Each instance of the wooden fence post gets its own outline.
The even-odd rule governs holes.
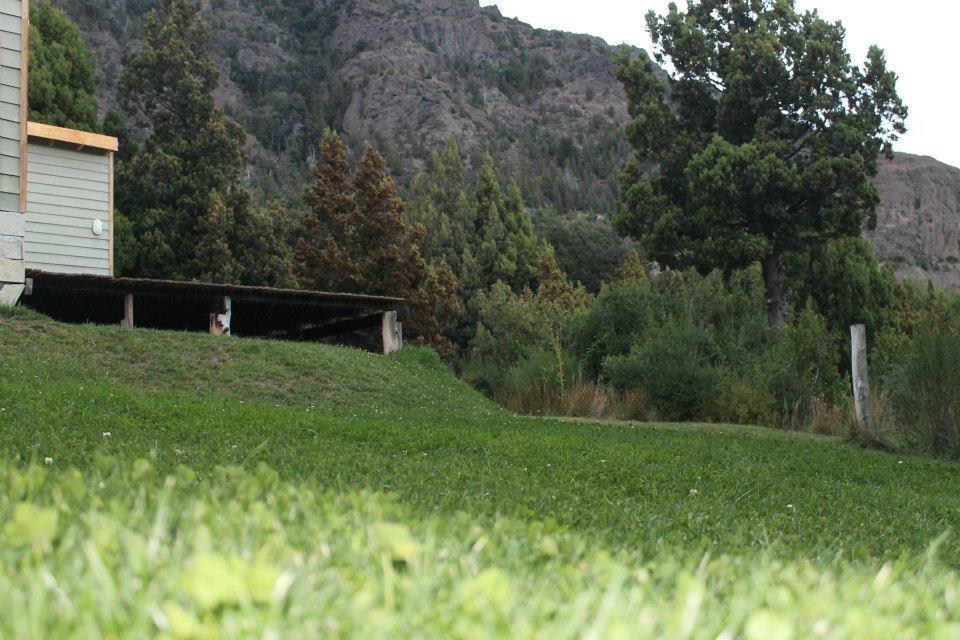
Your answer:
[[[398,313],[395,311],[388,311],[383,314],[382,325],[382,331],[383,351],[386,356],[402,348],[402,330],[401,325],[398,321]]]
[[[869,376],[868,374],[866,332],[865,325],[859,324],[851,326],[851,356],[853,392],[857,422],[861,429],[868,429],[871,425]]]
[[[133,295],[128,293],[124,297],[124,316],[121,322],[121,327],[130,328],[134,327],[134,312]]]
[[[223,313],[214,313],[210,314],[210,320],[209,331],[211,334],[229,336],[231,335],[232,302],[230,297],[223,297],[221,305]]]

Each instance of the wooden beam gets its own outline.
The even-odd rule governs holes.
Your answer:
[[[124,299],[124,315],[121,321],[121,326],[127,328],[134,328],[134,313],[133,294],[125,294]]]
[[[117,151],[119,147],[118,139],[114,137],[33,122],[28,122],[26,126],[28,136],[44,139],[50,141],[68,143],[82,148],[87,146],[106,151]]]

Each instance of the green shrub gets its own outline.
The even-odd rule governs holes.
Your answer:
[[[956,322],[929,324],[915,336],[905,360],[893,379],[893,400],[896,414],[906,432],[907,444],[929,451],[960,459],[960,358],[960,329]]]
[[[477,388],[491,394],[502,388],[507,372],[533,351],[550,349],[552,344],[549,330],[536,310],[531,295],[516,295],[505,283],[497,282],[490,290],[479,292],[471,305],[479,319],[477,330],[471,342],[469,355],[461,365],[463,378]]]
[[[812,399],[818,396],[829,402],[834,402],[846,392],[846,385],[840,374],[839,346],[828,331],[825,320],[809,307],[796,314],[785,326],[772,332],[772,337],[766,349],[760,354],[752,374],[753,386],[764,389],[776,401],[776,407],[785,423],[791,423],[796,427],[802,427],[810,422]]]
[[[561,363],[553,351],[538,350],[531,353],[509,370],[504,377],[502,390],[508,393],[512,393],[531,383],[538,382],[548,388],[560,391],[571,386],[582,378],[579,372],[579,365],[574,357],[568,354],[563,355]],[[561,365],[563,373],[563,383],[561,383]]]
[[[718,421],[740,424],[751,424],[769,426],[777,424],[777,412],[776,401],[770,393],[763,389],[759,389],[742,382],[726,382],[720,386],[714,401],[712,411],[713,415]]]
[[[715,348],[708,332],[703,328],[680,324],[671,324],[665,326],[648,340],[635,346],[630,355],[609,357],[604,363],[604,377],[617,391],[624,392],[642,388],[649,400],[651,406],[663,419],[678,420],[703,419],[707,417],[721,379],[721,373],[711,362],[715,354]]]
[[[703,329],[717,345],[716,351],[729,366],[740,367],[766,342],[767,331],[761,280],[756,269],[737,273],[726,279],[719,273],[702,276],[695,272],[665,272],[653,281],[636,281],[616,286],[605,286],[587,312],[580,316],[574,326],[572,344],[577,354],[583,359],[587,375],[600,376],[605,358],[629,355],[634,345],[646,341],[666,324],[679,323]]]

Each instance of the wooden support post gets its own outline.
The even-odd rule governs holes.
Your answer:
[[[134,313],[133,294],[125,294],[124,299],[124,315],[121,321],[121,326],[127,328],[134,328]]]
[[[402,348],[402,325],[398,321],[398,315],[396,311],[388,311],[383,314],[382,325],[382,329],[383,351],[386,356]]]
[[[857,422],[861,429],[868,429],[871,425],[869,379],[867,361],[867,353],[866,330],[864,324],[851,325],[851,356],[853,392]]]
[[[210,318],[209,333],[216,335],[220,335],[231,336],[232,300],[228,297],[224,297],[221,308],[223,309],[223,313],[214,313],[210,314]]]

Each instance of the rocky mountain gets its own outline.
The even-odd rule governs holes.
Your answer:
[[[490,151],[505,172],[517,179],[528,203],[536,207],[551,206],[560,212],[610,213],[616,203],[616,175],[629,150],[621,131],[627,117],[624,93],[613,75],[610,46],[598,38],[541,30],[502,16],[495,7],[481,8],[476,0],[205,0],[205,14],[213,30],[213,54],[222,72],[218,99],[250,132],[253,163],[248,179],[260,198],[282,199],[294,207],[320,137],[328,126],[341,132],[356,147],[368,140],[382,151],[402,185],[415,174],[430,151],[452,135],[476,165],[482,152]],[[960,171],[929,158],[900,154],[891,162],[885,162],[876,180],[882,196],[877,230],[870,234],[882,258],[896,262],[900,275],[930,278],[943,285],[960,286]],[[145,15],[158,0],[54,0],[80,25],[99,60],[98,96],[104,108],[114,105],[122,50],[137,47]]]
[[[205,14],[213,29],[213,54],[221,70],[220,101],[250,132],[257,161],[251,178],[266,197],[299,193],[299,182],[326,127],[336,128],[356,144],[368,140],[384,153],[401,182],[416,172],[430,151],[452,135],[475,161],[486,150],[494,154],[503,169],[516,177],[531,205],[553,204],[558,208],[608,212],[615,205],[617,169],[628,152],[621,131],[626,115],[624,93],[612,74],[611,48],[599,38],[542,30],[502,17],[496,8],[481,8],[476,0],[213,0],[205,3]],[[157,0],[53,0],[80,24],[99,61],[98,94],[103,106],[113,105],[123,49],[137,47],[145,13]]]
[[[960,169],[947,165],[929,157],[898,153],[892,161],[884,161],[875,180],[881,199],[876,230],[868,233],[874,243],[881,258],[895,263],[899,276],[933,280],[936,284],[960,289]]]

